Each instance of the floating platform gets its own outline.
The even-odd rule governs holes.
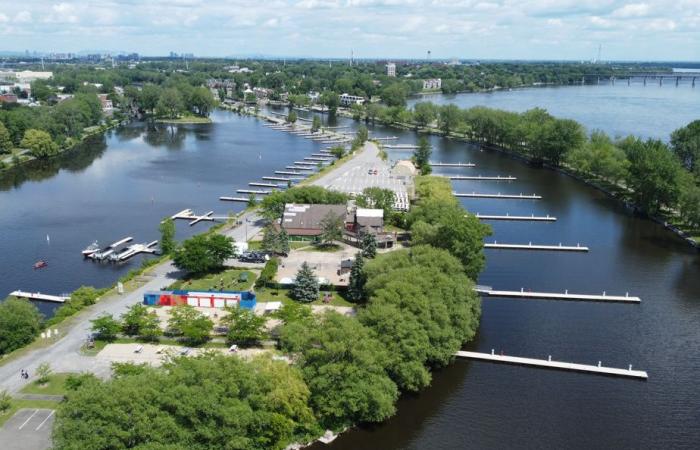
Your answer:
[[[320,157],[316,157],[310,156],[312,157],[304,157],[304,160],[309,161],[323,162],[327,162],[333,159],[333,157],[332,156]]]
[[[273,191],[267,190],[259,190],[243,189],[239,189],[235,192],[240,193],[252,194],[261,195],[267,195],[271,193]]]
[[[557,220],[557,218],[549,215],[543,216],[534,216],[534,214],[530,216],[526,216],[502,215],[483,215],[476,213],[475,215],[478,219],[483,220],[494,220],[517,221],[536,221],[553,222]]]
[[[451,180],[460,180],[481,181],[514,181],[518,178],[510,176],[484,176],[478,175],[480,176],[446,176]]]
[[[317,163],[312,163],[308,161],[295,161],[294,164],[297,165],[313,166],[313,167],[317,166]]]
[[[291,181],[303,179],[304,178],[283,177],[269,176],[265,176],[261,178],[264,180],[275,181],[282,181],[286,182]]]
[[[305,176],[306,174],[294,171],[285,171],[279,170],[274,172],[275,174],[284,175],[298,175]]]
[[[70,300],[70,296],[59,296],[43,294],[38,292],[34,293],[17,290],[10,293],[9,296],[28,299],[33,300],[38,300],[54,302],[63,303]]]
[[[103,260],[105,259],[115,252],[118,247],[129,242],[133,240],[133,237],[127,237],[122,239],[111,244],[103,249],[87,255],[87,257],[96,260]]]
[[[396,136],[390,136],[388,137],[370,137],[370,140],[376,140],[380,141],[384,140],[388,141],[389,140],[396,140],[400,139]]]
[[[229,217],[217,217],[213,216],[213,211],[210,211],[202,215],[197,215],[190,209],[186,209],[172,216],[171,219],[175,220],[179,219],[186,220],[190,220],[189,226],[192,226],[202,221],[226,220]]]
[[[602,295],[580,294],[569,293],[567,289],[564,293],[544,292],[538,292],[526,291],[522,289],[518,291],[496,290],[489,288],[478,286],[474,289],[479,293],[491,297],[518,298],[531,299],[554,300],[588,301],[605,302],[633,303],[638,304],[642,301],[638,296],[630,296],[627,292],[624,296],[612,295],[608,295],[604,291]]]
[[[255,182],[248,182],[249,186],[258,187],[262,187],[279,188],[279,186],[280,185],[271,183]]]
[[[538,200],[543,198],[539,195],[533,194],[529,195],[525,194],[505,194],[497,193],[499,194],[477,193],[461,193],[453,192],[453,195],[457,197],[476,198],[503,199],[517,199]]]
[[[223,196],[219,197],[220,202],[221,201],[241,202],[249,203],[250,199],[249,198],[237,197],[232,197]],[[256,198],[256,202],[257,201],[261,200]]]
[[[384,144],[383,146],[384,148],[393,149],[418,149],[419,147],[418,145],[406,144]]]
[[[157,240],[149,243],[139,244],[135,244],[130,246],[118,253],[114,253],[110,256],[110,260],[114,262],[122,262],[127,260],[138,254],[143,253],[150,253],[152,254],[156,252],[155,246],[156,246],[158,242]],[[190,224],[192,225],[198,221],[198,220]]]
[[[305,167],[301,166],[286,166],[286,169],[293,170],[300,170],[313,171],[314,169],[314,167],[308,166]]]
[[[466,351],[460,351],[456,352],[455,356],[468,359],[538,367],[580,372],[603,375],[618,376],[645,380],[649,378],[646,371],[633,370],[631,365],[626,369],[614,368],[602,366],[601,362],[596,365],[591,365],[554,361],[550,357],[546,360],[502,355],[496,355],[492,349],[491,354],[485,353]]]
[[[559,245],[533,245],[532,243],[524,244],[500,244],[495,242],[493,243],[485,243],[483,248],[492,249],[521,250],[530,250],[553,251],[583,252],[588,252],[589,248],[578,244],[575,246],[565,246],[560,243]]]
[[[470,163],[451,163],[433,162],[429,162],[430,165],[436,167],[476,167],[476,164]]]

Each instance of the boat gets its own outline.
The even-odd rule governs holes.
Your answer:
[[[97,241],[95,241],[83,250],[82,251],[82,256],[87,257],[98,251],[100,248]]]
[[[43,260],[39,260],[33,265],[33,269],[39,269],[44,268],[48,266],[48,264],[47,262]]]

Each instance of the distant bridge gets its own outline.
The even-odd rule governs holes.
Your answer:
[[[614,85],[617,80],[625,80],[629,86],[634,82],[641,83],[646,86],[648,82],[662,86],[665,81],[669,81],[678,86],[687,82],[694,88],[697,82],[700,82],[700,72],[633,72],[627,74],[619,75],[584,74],[581,79],[581,84],[600,84],[601,81],[606,81]]]

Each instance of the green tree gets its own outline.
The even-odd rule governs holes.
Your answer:
[[[27,300],[14,298],[10,298],[0,303],[0,355],[3,355],[21,347],[33,341],[40,332],[42,317],[37,308]]]
[[[274,313],[274,317],[282,321],[285,325],[296,322],[301,322],[305,323],[313,320],[313,313],[311,309],[308,305],[302,304],[295,302],[282,303],[281,308]]]
[[[11,139],[11,135],[3,123],[0,120],[0,154],[10,152],[13,147],[13,143]]]
[[[184,111],[185,107],[181,93],[175,88],[168,88],[161,91],[156,108],[156,114],[159,116],[170,119],[175,119]]]
[[[193,89],[190,98],[190,103],[194,109],[194,111],[198,116],[206,117],[210,114],[212,110],[217,104],[216,100],[208,88],[199,86]]]
[[[122,328],[121,324],[116,320],[115,320],[111,314],[104,314],[99,317],[91,321],[92,325],[91,331],[96,334],[99,339],[106,341],[113,341],[121,330]]]
[[[52,89],[48,85],[47,81],[38,79],[30,83],[31,94],[33,98],[39,101],[46,102],[53,93]]]
[[[375,257],[377,253],[377,241],[375,235],[371,233],[365,233],[362,237],[361,246],[362,250],[361,252],[362,256],[366,258],[370,258],[370,259]]]
[[[138,97],[139,106],[143,111],[148,112],[153,112],[156,108],[161,97],[162,89],[158,85],[152,84],[147,84],[143,86]]]
[[[319,101],[320,103],[328,108],[329,114],[334,115],[339,105],[339,97],[337,93],[332,91],[325,91],[320,94]]]
[[[330,153],[338,159],[340,159],[344,156],[345,152],[345,147],[341,145],[337,145],[332,147],[331,146]]]
[[[438,112],[438,128],[447,136],[460,126],[462,121],[460,108],[453,104],[450,104],[441,106]]]
[[[187,305],[172,308],[168,322],[168,329],[170,333],[182,337],[189,343],[193,345],[201,344],[207,341],[210,337],[211,332],[213,328],[213,322],[198,311],[194,307]]]
[[[384,219],[387,220],[392,213],[395,200],[395,195],[393,190],[376,187],[370,187],[364,189],[361,194],[356,197],[356,205],[365,208],[384,209]]]
[[[425,136],[420,136],[418,143],[418,148],[414,151],[413,158],[414,162],[421,172],[421,174],[426,175],[431,173],[430,158],[432,151],[432,147],[428,140]]]
[[[408,93],[406,87],[401,83],[393,83],[385,87],[381,92],[381,96],[382,100],[386,105],[390,107],[394,107],[398,106],[401,107],[405,106],[406,101]]]
[[[12,404],[12,397],[6,390],[2,390],[1,392],[0,390],[0,414],[4,414],[11,408]]]
[[[293,110],[289,112],[286,118],[286,122],[292,124],[294,124],[297,120],[297,115],[296,111]]]
[[[682,169],[679,162],[663,142],[656,140],[643,141],[637,138],[630,137],[620,142],[619,146],[624,150],[630,162],[629,170],[626,183],[633,190],[632,197],[637,205],[645,212],[653,214],[658,212],[664,205],[672,207],[677,203],[680,192],[679,174]]]
[[[37,368],[35,372],[37,377],[36,382],[40,384],[47,384],[50,379],[50,377],[53,372],[51,368],[49,363],[43,361]]]
[[[301,347],[298,363],[311,392],[310,402],[323,427],[335,429],[361,422],[381,422],[395,413],[394,403],[398,397],[398,388],[387,376],[385,371],[388,355],[382,346],[373,336],[371,331],[356,320],[333,312],[328,312],[323,316],[319,325],[311,324],[306,326],[294,324],[283,327],[281,344],[283,349],[295,344]]]
[[[140,303],[136,303],[128,308],[126,312],[121,315],[122,332],[128,336],[137,336],[141,335],[142,331],[146,324],[150,311],[148,307]]]
[[[686,169],[692,172],[695,171],[696,175],[700,176],[700,171],[698,169],[700,158],[700,120],[695,120],[687,125],[674,131],[671,135],[671,147],[673,151],[680,160]]]
[[[321,121],[319,117],[320,116],[314,115],[312,120],[311,131],[312,133],[318,132],[321,128]]]
[[[28,129],[25,133],[23,138],[20,144],[22,148],[29,149],[32,155],[38,158],[45,158],[58,154],[59,148],[57,144],[52,139],[50,134],[42,130]]]
[[[430,102],[419,102],[414,105],[414,119],[417,128],[420,127],[426,127],[432,124],[432,122],[437,118],[436,108],[434,104]]]
[[[264,338],[267,333],[265,326],[266,322],[265,317],[256,315],[253,311],[242,308],[226,308],[229,314],[220,321],[228,327],[227,340],[229,344],[252,345]]]
[[[321,233],[319,236],[319,241],[321,245],[331,245],[336,241],[341,240],[343,235],[344,218],[341,216],[329,211],[320,222]]]
[[[307,262],[303,262],[295,277],[294,284],[290,291],[290,295],[296,300],[304,302],[311,302],[317,300],[319,295],[319,282],[314,272]]]
[[[359,253],[354,260],[351,268],[348,287],[348,295],[351,300],[356,303],[362,302],[366,299],[364,287],[366,282],[366,276],[364,272],[364,259],[362,253]]]
[[[175,224],[173,219],[168,217],[163,220],[159,225],[159,229],[161,236],[160,243],[160,247],[163,254],[171,254],[175,250],[176,246],[175,235],[176,231]]]
[[[209,235],[198,235],[184,241],[182,245],[175,250],[173,259],[176,266],[180,269],[192,273],[199,274],[213,271],[222,267],[226,259],[235,256],[235,249],[232,238],[219,234],[211,234]]]

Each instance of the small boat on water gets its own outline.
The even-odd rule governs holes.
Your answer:
[[[88,257],[99,250],[101,250],[97,241],[95,241],[87,247],[83,250],[82,249],[82,254],[84,257]]]
[[[33,269],[39,269],[44,268],[48,266],[48,264],[47,262],[43,260],[39,260],[33,265]]]

